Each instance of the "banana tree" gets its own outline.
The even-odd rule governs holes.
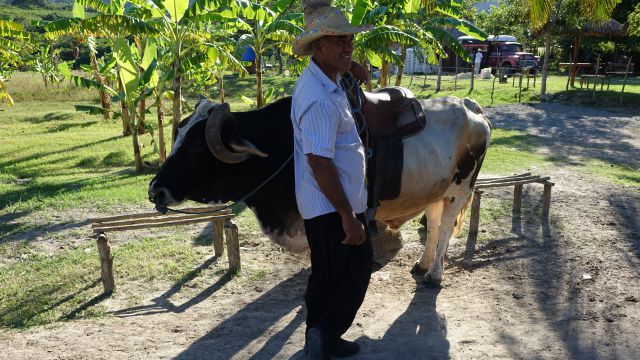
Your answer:
[[[256,104],[259,109],[265,105],[263,90],[262,75],[263,58],[270,49],[277,49],[286,54],[292,54],[292,43],[295,36],[303,31],[301,26],[304,16],[300,13],[285,13],[291,4],[293,0],[280,0],[270,9],[265,3],[257,3],[244,0],[236,0],[232,4],[221,9],[220,14],[228,19],[236,21],[239,16],[246,21],[248,32],[240,37],[239,45],[243,48],[248,45],[255,53],[256,77]]]
[[[0,102],[6,102],[9,106],[13,106],[13,100],[6,88],[5,84],[11,72],[11,70],[22,63],[21,57],[19,56],[18,52],[21,48],[23,41],[28,41],[30,38],[30,34],[24,31],[22,25],[17,23],[5,20],[0,20]]]
[[[94,77],[99,83],[104,84],[104,78],[98,70],[96,55],[95,42],[92,36],[83,29],[80,20],[85,19],[85,14],[84,7],[81,2],[75,1],[72,9],[72,13],[74,21],[68,21],[71,19],[63,19],[49,23],[45,25],[45,37],[51,40],[55,39],[61,35],[66,34],[76,34],[80,36],[82,42],[88,43],[89,48],[89,55]],[[110,119],[109,111],[111,104],[109,96],[102,90],[98,89],[102,107],[107,110],[102,113],[105,119]]]
[[[121,114],[129,124],[131,129],[138,129],[138,122],[142,120],[142,113],[147,109],[140,109],[139,104],[144,102],[145,99],[153,95],[154,88],[158,81],[158,76],[156,72],[157,62],[157,55],[155,52],[155,46],[150,43],[141,59],[137,53],[137,49],[136,45],[130,46],[127,40],[123,38],[118,38],[115,43],[113,50],[116,60],[116,65],[120,87],[123,91],[117,95],[116,99],[124,103],[128,111]],[[136,170],[139,172],[142,170],[142,163],[138,135],[138,131],[131,131]],[[145,70],[142,74],[138,71],[139,66]]]
[[[115,102],[121,102],[123,106],[121,111],[111,110],[89,105],[76,105],[76,110],[96,114],[111,111],[115,117],[120,116],[128,123],[131,129],[136,129],[144,111],[148,109],[140,109],[139,104],[147,98],[153,95],[158,81],[158,76],[156,70],[158,62],[154,44],[149,43],[143,56],[139,55],[136,45],[130,45],[125,38],[117,38],[114,44],[113,51],[117,73],[118,91],[95,80],[74,75],[70,71],[66,63],[60,63],[58,67],[63,75],[73,81],[79,86],[99,88],[112,96],[111,100]],[[131,131],[132,140],[136,171],[142,171],[142,164],[138,133],[137,131]],[[142,74],[138,71],[138,67],[145,68]]]
[[[53,84],[60,81],[61,77],[54,62],[55,56],[60,51],[54,51],[50,44],[45,44],[36,54],[32,61],[34,71],[40,74],[44,83],[46,89],[49,83]]]

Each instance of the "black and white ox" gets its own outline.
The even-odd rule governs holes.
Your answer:
[[[290,115],[291,98],[284,98],[259,110],[244,112],[231,112],[228,104],[217,104],[201,101],[193,114],[180,123],[176,140],[170,155],[149,186],[149,199],[159,208],[174,205],[186,199],[202,203],[221,203],[240,200],[277,171],[291,156],[293,149],[293,136]],[[490,140],[490,124],[477,103],[473,100],[449,97],[420,101],[427,115],[427,126],[416,135],[403,139],[403,165],[400,193],[396,199],[381,202],[375,219],[394,229],[424,212],[427,218],[428,234],[424,251],[416,266],[425,273],[425,280],[440,284],[443,274],[443,258],[455,227],[459,230],[466,206],[471,200],[474,184]],[[256,216],[265,234],[278,244],[291,251],[298,252],[308,249],[302,221],[295,201],[293,161],[289,161],[280,173],[244,201]]]

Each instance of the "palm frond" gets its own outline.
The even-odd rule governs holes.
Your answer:
[[[352,14],[351,19],[351,24],[355,26],[363,24],[363,19],[367,13],[368,9],[372,7],[371,0],[356,0],[353,6]]]
[[[466,61],[472,61],[472,60],[468,53],[461,45],[455,36],[448,32],[442,28],[438,27],[425,27],[424,30],[430,33],[443,45],[453,50],[456,55]],[[445,55],[446,58],[446,53],[443,52],[441,55]]]
[[[78,33],[81,28],[81,24],[82,20],[74,18],[69,18],[67,19],[62,19],[51,22],[45,25],[44,29],[50,36],[57,37],[73,33]]]
[[[0,49],[4,48],[7,51],[18,51],[20,48],[20,46],[14,42],[7,39],[1,38],[0,39]]]
[[[383,24],[385,20],[388,9],[386,6],[380,6],[375,8],[368,13],[364,16],[361,22],[362,25],[368,24],[369,25]]]
[[[75,0],[76,3],[89,8],[93,9],[102,14],[109,14],[110,12],[110,5],[100,0]]]
[[[417,46],[421,43],[417,38],[403,31],[396,27],[387,25],[384,25],[363,34],[359,39],[361,46],[373,49],[381,49],[387,47],[392,43],[396,43],[409,46]]]
[[[484,40],[488,35],[487,33],[477,27],[473,24],[466,20],[462,19],[457,19],[449,17],[436,17],[428,20],[424,25],[431,27],[441,27],[454,28],[463,32],[468,35],[473,36],[479,39]]]
[[[225,6],[229,6],[232,0],[194,0],[190,5],[185,14],[185,17],[189,18],[203,14],[210,11],[218,9]]]
[[[0,32],[7,30],[18,31],[23,31],[23,27],[21,24],[14,22],[6,20],[1,20],[0,18]]]
[[[123,15],[100,15],[98,16],[86,19],[81,22],[82,28],[91,34],[98,34],[106,32],[113,34],[118,34],[127,35],[134,34],[138,35],[143,34],[154,34],[159,33],[159,29],[155,26],[153,22],[146,22],[142,20]]]
[[[288,20],[275,20],[267,25],[265,28],[265,33],[269,34],[270,33],[280,31],[285,31],[294,36],[300,34],[304,30],[295,24]]]
[[[530,16],[531,24],[534,29],[538,29],[545,25],[549,20],[553,7],[553,0],[530,0]]]

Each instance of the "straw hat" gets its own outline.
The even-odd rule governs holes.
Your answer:
[[[373,29],[371,25],[357,26],[352,26],[344,14],[339,9],[323,4],[319,2],[305,6],[303,0],[303,6],[307,25],[306,30],[296,37],[293,46],[293,53],[300,56],[311,55],[311,49],[310,44],[315,40],[328,35],[350,35]],[[321,5],[313,9],[313,5]]]

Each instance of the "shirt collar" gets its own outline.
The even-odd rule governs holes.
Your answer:
[[[332,81],[326,75],[322,70],[315,62],[312,57],[309,63],[309,69],[314,76],[319,80],[321,86],[329,93],[334,92],[338,88],[337,84]],[[340,76],[335,80],[338,81]]]

